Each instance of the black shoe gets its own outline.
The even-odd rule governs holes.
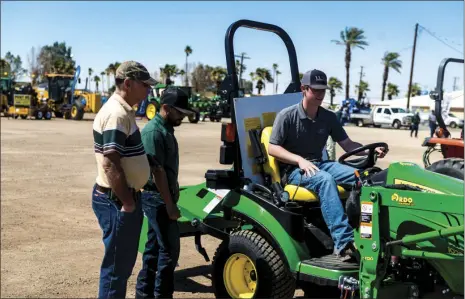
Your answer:
[[[337,255],[338,259],[342,261],[342,262],[353,263],[359,263],[360,259],[360,255],[358,251],[356,249],[352,242],[350,243],[348,243],[345,248],[341,250],[341,252]]]

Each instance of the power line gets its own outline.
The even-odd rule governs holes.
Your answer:
[[[436,36],[436,35],[426,28],[420,25],[418,26],[420,27],[432,36],[445,45],[450,48],[459,53],[463,55],[463,52],[460,51],[450,45],[444,41],[440,38]]]

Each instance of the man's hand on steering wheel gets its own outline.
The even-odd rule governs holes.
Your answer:
[[[387,153],[386,149],[382,147],[378,147],[374,150],[376,151],[378,155],[376,156],[379,158],[384,158]]]

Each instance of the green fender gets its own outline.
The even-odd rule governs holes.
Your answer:
[[[245,196],[232,191],[224,199],[223,205],[232,208],[233,211],[243,215],[250,219],[253,223],[248,223],[259,227],[269,233],[268,236],[262,236],[266,238],[272,238],[274,244],[273,245],[278,247],[277,250],[287,262],[291,271],[295,272],[299,272],[300,265],[301,261],[309,258],[308,249],[305,243],[294,240],[286,231],[279,221],[266,210],[253,200]]]

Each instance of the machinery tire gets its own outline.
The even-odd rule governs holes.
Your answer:
[[[463,159],[453,158],[447,158],[449,159],[445,159],[437,161],[433,163],[429,166],[426,169],[430,171],[438,173],[456,178],[462,180],[464,180],[464,161]]]
[[[222,242],[215,253],[212,264],[212,284],[216,298],[231,298],[235,295],[230,295],[227,290],[228,274],[224,275],[229,267],[236,263],[245,259],[247,264],[251,270],[248,278],[252,280],[257,279],[254,290],[252,292],[253,298],[293,298],[296,287],[296,282],[283,260],[275,249],[261,236],[255,232],[247,230],[243,230],[232,234],[229,239]],[[231,273],[238,269],[230,268]],[[242,279],[238,279],[237,282],[242,282]],[[242,268],[242,273],[247,269]]]
[[[190,123],[198,123],[200,119],[200,113],[198,109],[196,108],[191,109],[195,111],[195,114],[191,116],[188,117]]]
[[[46,120],[50,120],[52,117],[52,112],[50,111],[46,111],[44,114],[44,119]]]
[[[401,128],[401,124],[399,120],[395,120],[393,123],[393,127],[396,129],[400,129]]]
[[[75,104],[74,103],[71,109],[71,118],[74,120],[82,120],[84,115],[84,109]]]
[[[457,124],[456,123],[452,121],[449,126],[452,128],[456,128],[457,126]]]
[[[149,103],[146,108],[146,116],[148,120],[150,120],[154,118],[157,112],[157,108],[155,104],[153,103]]]

